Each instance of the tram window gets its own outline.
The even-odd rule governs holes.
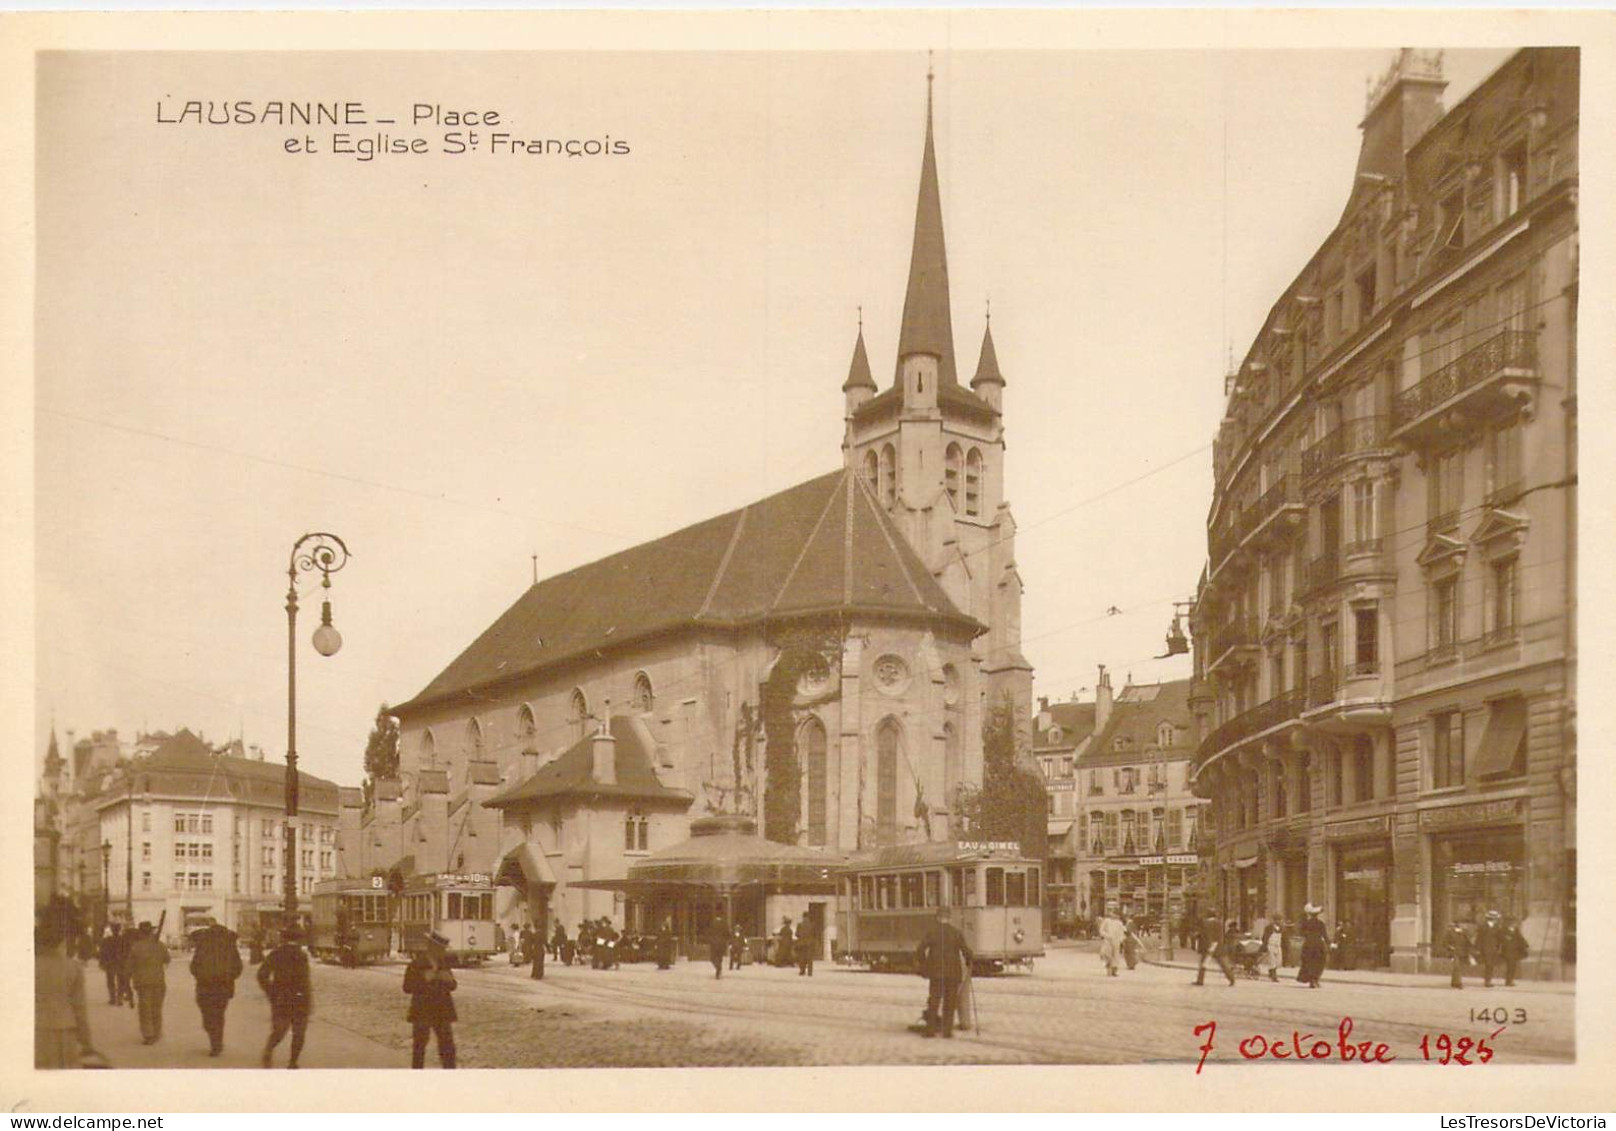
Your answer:
[[[1004,869],[995,867],[986,868],[986,905],[990,907],[1004,906]]]
[[[862,876],[858,878],[859,896],[859,908],[866,910],[873,909],[877,906],[874,895],[875,883],[874,878],[869,876]]]
[[[1026,895],[1026,878],[1024,873],[1016,871],[1006,873],[1006,895],[1005,902],[1007,906],[1023,907],[1027,906]]]
[[[896,895],[896,877],[892,875],[884,875],[879,877],[880,905],[882,910],[891,910],[897,907]]]
[[[973,867],[963,870],[963,906],[975,906],[977,901],[977,870]]]
[[[1038,868],[1030,868],[1027,873],[1027,886],[1028,906],[1035,907],[1042,907],[1040,895],[1040,872]]]
[[[927,871],[925,875],[925,906],[929,908],[935,908],[942,905],[941,890],[941,873],[937,871]]]
[[[448,903],[447,918],[453,920],[457,920],[462,918],[461,896],[460,893],[452,892],[447,895]]]
[[[903,874],[901,878],[903,903],[903,908],[919,908],[924,906],[923,877],[920,872]]]

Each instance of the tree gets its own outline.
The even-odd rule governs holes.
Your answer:
[[[400,737],[398,720],[390,715],[388,705],[384,703],[379,708],[371,731],[368,737],[364,755],[364,768],[366,775],[364,786],[367,803],[374,793],[374,781],[398,777],[400,764]]]
[[[1042,779],[1024,764],[1013,704],[1007,696],[989,708],[983,726],[983,781],[980,788],[962,787],[955,808],[965,821],[973,840],[1018,842],[1025,857],[1041,859],[1047,855],[1047,795]]]

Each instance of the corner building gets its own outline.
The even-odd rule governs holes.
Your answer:
[[[855,849],[952,838],[960,787],[981,782],[983,712],[1005,695],[1026,724],[1033,675],[1020,650],[1021,581],[1014,564],[1014,523],[1003,493],[1003,376],[987,329],[971,387],[961,385],[956,366],[940,193],[929,96],[909,277],[892,384],[882,391],[873,378],[862,325],[843,382],[843,467],[751,504],[535,584],[421,691],[394,710],[401,723],[401,777],[378,784],[368,809],[358,794],[344,795],[344,822],[359,850],[352,871],[487,872],[503,884],[495,912],[505,922],[559,915],[570,931],[580,918],[607,916],[632,930],[658,927],[664,909],[611,886],[639,863],[689,838],[693,822],[711,816],[756,820],[772,840],[823,850],[828,863]],[[794,895],[734,907],[748,934],[763,934],[784,913],[825,915]],[[684,906],[676,927],[693,944],[714,909]],[[773,679],[789,654],[789,687]]]
[[[1572,48],[1520,50],[1453,109],[1444,111],[1441,54],[1403,49],[1369,98],[1357,168],[1341,220],[1277,301],[1227,386],[1228,402],[1214,450],[1214,496],[1206,527],[1209,556],[1195,608],[1195,709],[1203,735],[1194,764],[1194,789],[1211,800],[1211,888],[1224,913],[1248,923],[1267,913],[1297,919],[1305,902],[1322,902],[1329,925],[1350,924],[1358,965],[1425,971],[1441,960],[1439,941],[1450,922],[1471,925],[1490,908],[1521,920],[1535,977],[1569,977],[1575,962],[1576,357],[1579,52]]]

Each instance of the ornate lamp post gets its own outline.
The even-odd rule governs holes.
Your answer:
[[[286,834],[285,838],[286,872],[284,901],[288,924],[295,924],[298,906],[296,818],[298,814],[299,788],[296,747],[296,622],[298,607],[296,584],[299,572],[320,571],[322,588],[329,591],[331,574],[340,570],[347,562],[349,553],[343,541],[334,534],[319,532],[305,535],[294,544],[288,567],[289,584],[286,607],[288,618],[288,733],[285,793]],[[330,600],[323,597],[321,623],[312,636],[313,647],[323,656],[333,656],[341,647],[341,635],[332,625]]]

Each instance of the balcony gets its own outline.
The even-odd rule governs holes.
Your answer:
[[[1536,341],[1533,332],[1510,330],[1495,335],[1393,398],[1392,435],[1400,441],[1418,443],[1439,437],[1468,422],[1499,416],[1531,402],[1537,381]]]
[[[1260,638],[1256,624],[1250,617],[1239,617],[1214,629],[1209,636],[1209,655],[1211,660],[1206,669],[1209,673],[1240,650],[1254,649],[1258,646]]]
[[[1310,709],[1334,703],[1338,695],[1339,685],[1337,672],[1332,669],[1315,674],[1308,680],[1307,703]]]
[[[1345,421],[1308,448],[1302,455],[1302,473],[1304,480],[1310,482],[1336,468],[1341,461],[1383,450],[1388,446],[1389,418],[1384,416],[1368,416]]]
[[[1197,763],[1202,764],[1220,752],[1241,741],[1298,717],[1305,705],[1305,694],[1300,688],[1276,696],[1233,717],[1212,731],[1198,748]]]
[[[1521,498],[1524,492],[1524,482],[1519,479],[1515,479],[1495,486],[1487,492],[1484,498],[1484,504],[1489,507],[1498,508],[1509,506]]]
[[[1340,555],[1334,551],[1330,551],[1311,559],[1308,563],[1305,574],[1305,587],[1307,592],[1311,594],[1323,589],[1334,583],[1340,575]]]
[[[1363,733],[1370,729],[1387,725],[1390,720],[1390,705],[1385,687],[1380,680],[1382,666],[1377,659],[1352,661],[1341,668],[1318,673],[1309,680],[1307,724],[1323,732],[1337,734]]]
[[[1345,673],[1346,679],[1353,680],[1377,677],[1381,671],[1381,663],[1377,660],[1355,662],[1346,666]]]
[[[1241,517],[1240,527],[1242,531],[1240,541],[1261,538],[1273,532],[1279,532],[1299,524],[1305,505],[1301,495],[1298,477],[1290,475],[1281,475]]]

